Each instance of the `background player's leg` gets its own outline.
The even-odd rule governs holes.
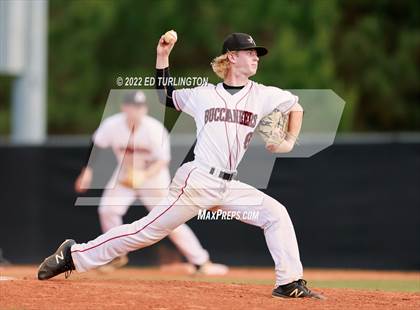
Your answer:
[[[276,277],[276,285],[283,285],[302,278],[303,276],[303,271],[296,237],[292,222],[286,209],[283,205],[271,197],[260,191],[244,183],[236,181],[232,181],[228,186],[228,192],[226,204],[221,207],[225,210],[240,211],[242,216],[241,221],[250,224],[261,227],[263,229],[268,248],[275,263]],[[254,211],[258,213],[250,213]],[[259,215],[254,217],[252,215]]]
[[[201,265],[209,261],[209,253],[204,249],[196,236],[189,226],[183,224],[178,227],[173,231],[168,236],[171,240],[190,263],[196,265]]]
[[[191,264],[197,265],[201,265],[209,261],[209,253],[205,250],[192,230],[186,224],[182,224],[172,231],[168,236],[168,237]],[[145,207],[150,211],[152,210],[155,205],[156,196],[164,197],[167,193],[166,184],[168,184],[163,176],[162,178],[155,178],[146,184],[145,189],[139,189],[139,196]]]
[[[120,185],[116,185],[115,188],[109,189],[105,189],[102,196],[100,201],[100,205],[98,209],[98,213],[102,230],[103,233],[114,227],[122,225],[123,221],[122,217],[124,216],[128,209],[135,199],[135,191]]]

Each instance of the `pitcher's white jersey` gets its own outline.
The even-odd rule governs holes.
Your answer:
[[[205,86],[187,89],[175,90],[172,95],[176,108],[190,115],[195,119],[197,130],[197,143],[194,150],[196,160],[203,163],[208,163],[217,168],[226,171],[235,171],[248,146],[254,131],[260,120],[276,108],[283,112],[289,111],[294,104],[298,102],[298,97],[277,87],[267,86],[250,81],[239,91],[233,95],[224,89],[222,82],[216,85],[209,84]]]

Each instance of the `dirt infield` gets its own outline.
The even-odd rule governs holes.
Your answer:
[[[83,274],[74,274],[66,281],[62,275],[49,281],[39,281],[35,279],[36,267],[23,266],[0,269],[0,309],[164,309],[289,309],[420,309],[420,293],[375,291],[329,288],[311,288],[325,294],[328,300],[288,300],[271,298],[272,285],[268,284],[273,280],[273,271],[269,269],[256,269],[234,268],[226,277],[195,277],[184,275],[182,268],[166,268],[162,270],[150,268],[127,268],[105,275],[94,272]],[[419,280],[419,273],[350,271],[330,270],[308,270],[305,275],[309,281],[355,279]]]

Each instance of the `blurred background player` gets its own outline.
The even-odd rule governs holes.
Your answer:
[[[121,108],[121,112],[105,119],[96,131],[93,137],[93,146],[101,148],[112,148],[116,157],[118,164],[103,193],[98,210],[102,231],[105,232],[112,228],[123,224],[123,217],[132,203],[137,199],[150,211],[162,197],[166,197],[170,180],[170,174],[168,165],[170,160],[170,147],[169,136],[162,123],[148,115],[148,111],[145,94],[141,91],[131,91],[125,95]],[[187,268],[191,271],[209,275],[222,275],[227,273],[228,267],[221,264],[215,264],[210,261],[208,252],[204,249],[193,232],[187,225],[183,224],[173,231],[169,236],[171,240],[194,268]],[[84,192],[90,187],[93,176],[93,169],[89,166],[85,166],[82,170],[75,183],[75,190],[80,193]],[[115,259],[107,265],[101,267],[101,271],[108,272],[127,264],[129,258],[125,255]]]

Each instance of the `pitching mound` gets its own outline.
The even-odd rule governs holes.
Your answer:
[[[277,299],[271,297],[272,284],[261,284],[273,280],[273,272],[268,269],[233,269],[226,277],[195,277],[182,274],[180,270],[158,269],[127,268],[113,273],[104,275],[94,272],[83,274],[74,274],[66,281],[62,275],[49,281],[39,281],[35,279],[36,267],[7,267],[0,271],[0,309],[157,309],[302,309],[420,309],[420,294],[416,292],[393,292],[311,287],[312,289],[323,293],[328,300],[305,299],[301,300]],[[351,272],[325,271],[307,271],[306,276],[309,280],[319,277],[329,278],[349,276]],[[400,274],[406,278],[416,279],[419,274]],[[369,277],[369,273],[360,272],[359,276]],[[399,273],[390,273],[389,276],[398,278]],[[374,272],[371,276],[382,275]]]

